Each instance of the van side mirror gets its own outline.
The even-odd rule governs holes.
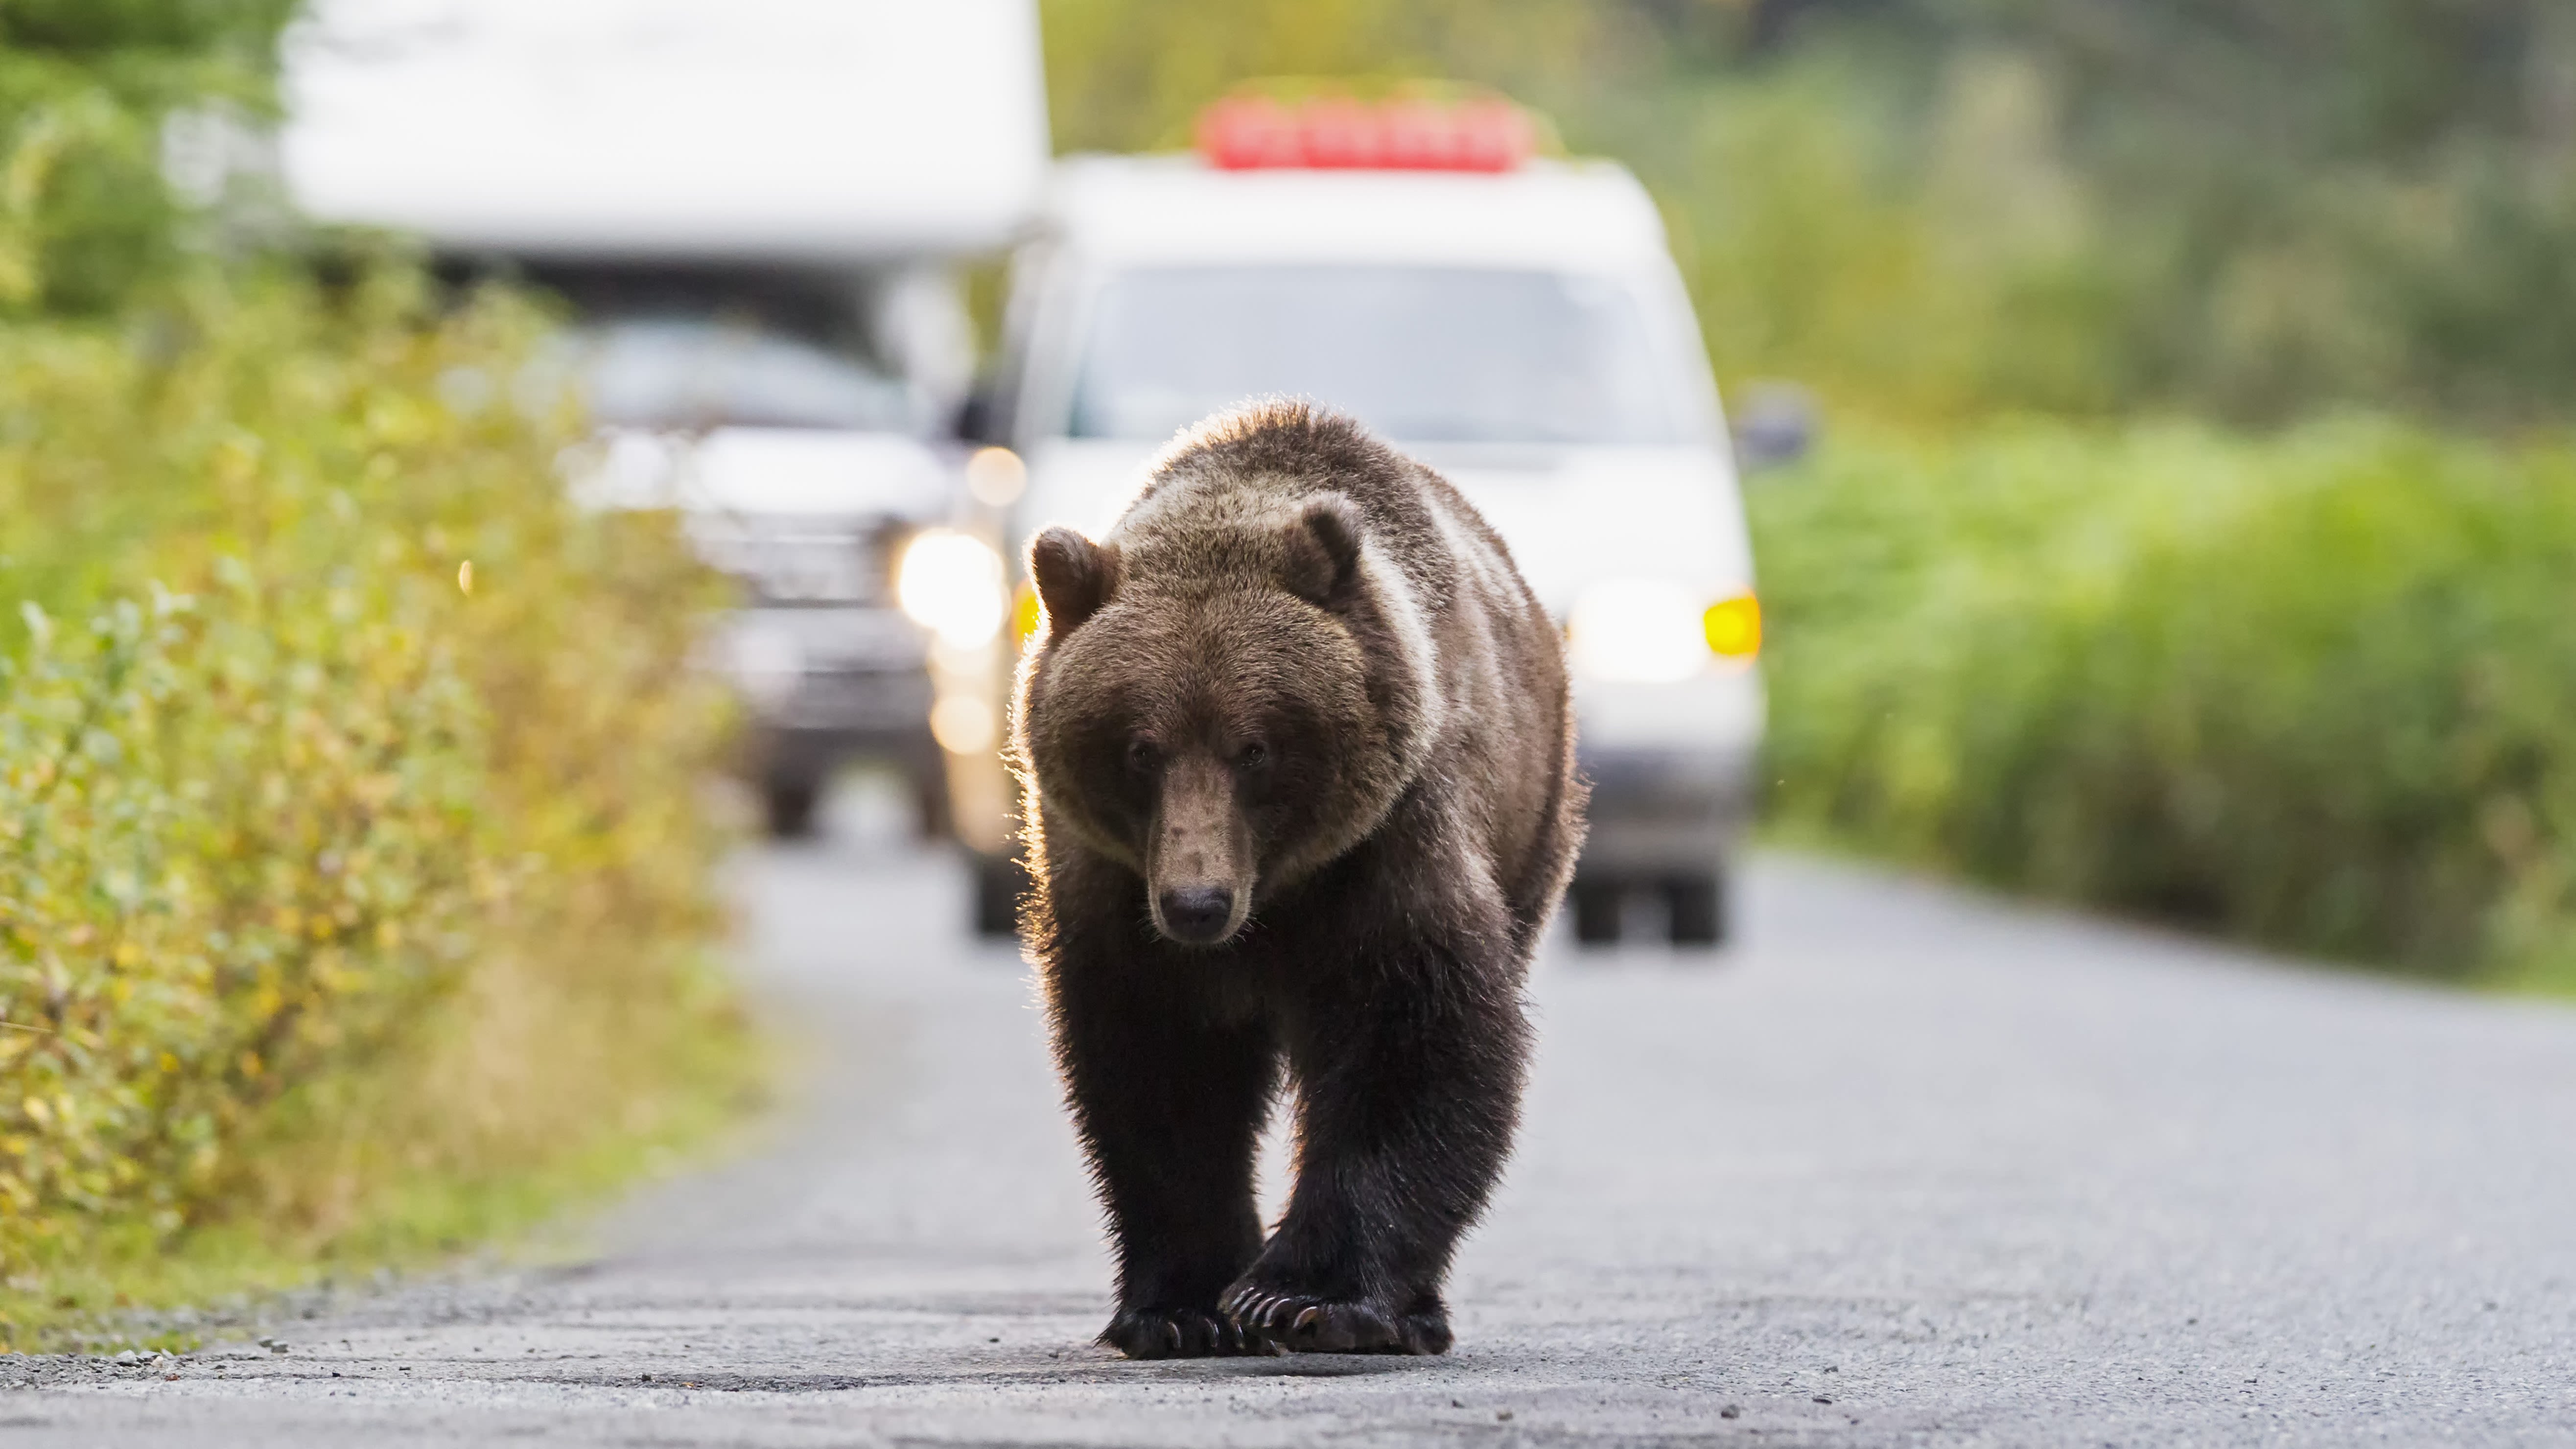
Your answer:
[[[1785,466],[1801,460],[1812,450],[1820,429],[1819,408],[1813,393],[1796,383],[1767,381],[1750,384],[1732,418],[1733,444],[1738,467],[1747,472]]]

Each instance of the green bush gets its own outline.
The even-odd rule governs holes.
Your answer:
[[[1773,811],[1783,823],[1994,881],[2310,951],[2456,977],[2576,977],[2576,448],[2490,447],[2362,419],[2321,423],[2260,443],[2186,426],[2009,426],[1933,447],[1855,440],[1751,493],[1771,628]]]
[[[584,515],[565,500],[556,460],[579,433],[570,409],[533,413],[512,388],[544,319],[504,295],[441,316],[406,274],[387,271],[334,298],[288,283],[202,291],[182,310],[126,332],[55,324],[0,330],[0,596],[27,600],[0,669],[0,1295],[23,1318],[106,1255],[149,1253],[174,1235],[232,1221],[316,1252],[363,1223],[403,1181],[505,1179],[680,1110],[738,1036],[728,998],[707,971],[716,834],[698,798],[727,723],[709,683],[681,666],[719,595],[666,518]]]
[[[169,284],[182,270],[192,224],[163,176],[163,121],[179,111],[244,119],[272,112],[275,38],[298,8],[297,0],[0,0],[0,316],[43,314],[110,315],[145,291]]]

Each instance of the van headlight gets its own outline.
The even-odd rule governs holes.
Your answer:
[[[1716,660],[1750,662],[1760,650],[1761,626],[1758,600],[1748,592],[1713,601],[1684,585],[1664,579],[1628,578],[1598,581],[1582,590],[1568,619],[1570,661],[1577,674],[1606,681],[1671,682],[1691,677]]]
[[[1000,631],[1008,605],[1003,563],[997,552],[979,538],[952,529],[931,529],[918,534],[905,549],[898,567],[897,597],[905,613],[954,648],[976,648],[990,641]]]

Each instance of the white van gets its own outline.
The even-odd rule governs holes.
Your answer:
[[[1584,943],[1614,942],[1632,896],[1658,894],[1675,944],[1711,946],[1725,937],[1727,864],[1741,833],[1764,712],[1752,560],[1723,422],[1696,321],[1652,202],[1630,173],[1610,162],[1525,160],[1496,169],[1391,169],[1162,156],[1068,159],[1055,174],[1041,237],[1018,255],[987,434],[1026,460],[1026,486],[1001,519],[1014,558],[1041,527],[1063,522],[1098,536],[1117,518],[1151,454],[1196,418],[1254,395],[1301,396],[1350,413],[1455,483],[1506,539],[1530,585],[1568,630],[1592,823],[1571,898],[1575,931]],[[1009,873],[986,863],[987,897],[1006,888]]]

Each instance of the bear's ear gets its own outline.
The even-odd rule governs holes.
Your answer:
[[[1030,545],[1027,568],[1045,608],[1050,640],[1060,639],[1103,607],[1116,592],[1120,574],[1119,551],[1115,545],[1099,545],[1067,526],[1046,528]]]
[[[1339,609],[1349,601],[1357,586],[1362,534],[1361,519],[1354,505],[1341,494],[1327,494],[1309,501],[1288,534],[1285,584],[1293,594],[1326,609]]]

